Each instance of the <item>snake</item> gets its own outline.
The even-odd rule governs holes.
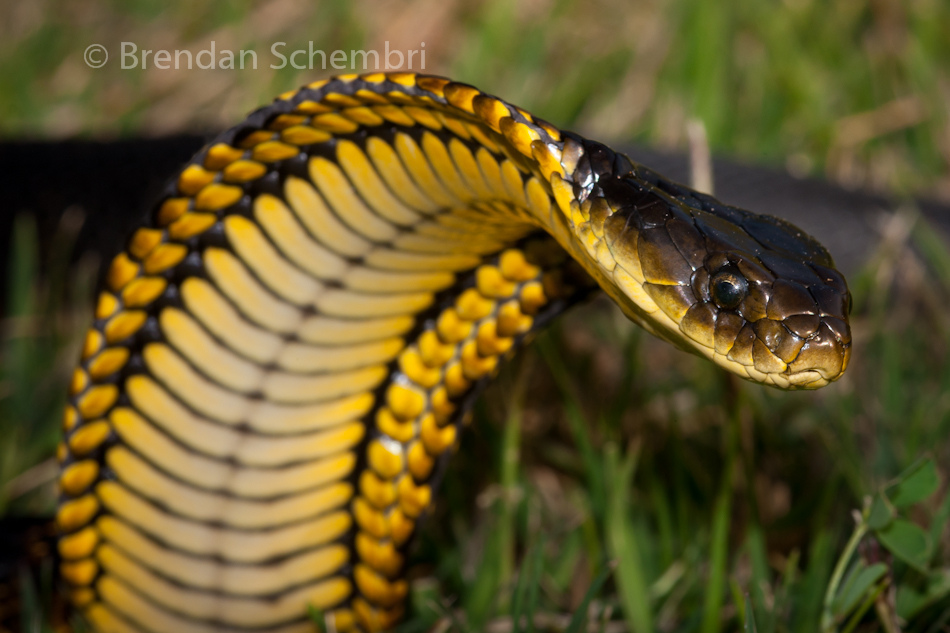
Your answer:
[[[564,130],[467,84],[419,73],[344,74],[287,92],[208,144],[173,178],[102,274],[92,320],[70,381],[58,459],[58,570],[73,608],[99,633],[300,633],[320,630],[309,614],[319,613],[325,631],[386,631],[406,613],[406,563],[415,534],[434,502],[438,482],[469,421],[472,402],[505,361],[551,319],[600,287],[630,320],[652,333],[745,379],[785,389],[816,389],[841,377],[851,357],[850,292],[822,244],[784,220],[743,210],[665,178],[602,144]]]

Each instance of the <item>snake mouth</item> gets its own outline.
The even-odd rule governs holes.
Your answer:
[[[766,375],[763,381],[780,387],[809,389],[823,386],[839,378],[847,368],[851,352],[851,335],[847,323],[837,318],[803,314],[789,317],[784,320],[762,319],[750,324],[742,329],[727,357],[731,360],[742,364],[750,374],[757,372]]]

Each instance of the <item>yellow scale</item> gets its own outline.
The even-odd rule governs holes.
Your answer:
[[[456,445],[464,412],[460,403],[534,327],[536,316],[575,291],[561,276],[571,258],[548,237],[523,240],[544,228],[562,244],[575,244],[566,227],[582,219],[563,174],[572,172],[577,156],[561,157],[561,134],[551,126],[468,86],[411,74],[377,74],[318,82],[279,99],[265,128],[225,136],[179,174],[176,193],[160,202],[151,224],[136,231],[109,269],[72,383],[60,449],[62,500],[58,515],[62,575],[71,587],[71,600],[98,632],[314,631],[306,606],[325,611],[327,631],[384,631],[401,618],[408,585],[402,576],[407,544],[434,497],[429,483],[438,460]],[[277,169],[281,187],[251,195],[254,183]],[[281,171],[283,163],[304,153],[303,169]],[[213,227],[220,236],[202,243]]]

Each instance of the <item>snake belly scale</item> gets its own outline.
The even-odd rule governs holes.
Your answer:
[[[749,379],[787,388],[823,386],[843,373],[850,355],[849,292],[821,245],[784,221],[744,212],[669,181],[598,143],[567,133],[471,86],[432,76],[394,73],[342,76],[287,93],[211,143],[183,169],[107,269],[64,412],[59,511],[61,570],[72,602],[97,632],[313,632],[307,605],[323,611],[327,631],[388,630],[403,617],[407,585],[403,575],[408,545],[433,499],[438,474],[457,442],[473,397],[507,357],[537,328],[598,285],[631,317],[655,334]]]

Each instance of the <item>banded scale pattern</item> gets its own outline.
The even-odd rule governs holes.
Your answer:
[[[402,74],[321,81],[264,109],[208,147],[181,173],[146,226],[136,231],[109,269],[70,389],[61,448],[60,571],[71,587],[71,599],[98,631],[311,631],[306,606],[327,610],[327,623],[339,631],[386,629],[399,619],[407,587],[400,575],[408,542],[432,498],[431,481],[456,439],[471,395],[530,331],[592,285],[580,268],[537,225],[553,213],[549,187],[501,132],[476,115],[469,92],[467,114],[446,102],[442,80]]]
[[[786,388],[816,388],[840,377],[850,358],[847,286],[823,247],[788,223],[736,209],[665,179],[599,144],[565,132],[471,86],[432,76],[395,73],[336,77],[282,96],[215,140],[186,166],[108,269],[65,410],[59,511],[61,568],[72,602],[99,632],[312,632],[308,604],[325,612],[327,630],[372,632],[389,629],[402,617],[407,588],[403,573],[409,541],[433,501],[434,488],[479,388],[531,332],[596,286],[603,288],[629,317],[655,334],[752,380]]]

